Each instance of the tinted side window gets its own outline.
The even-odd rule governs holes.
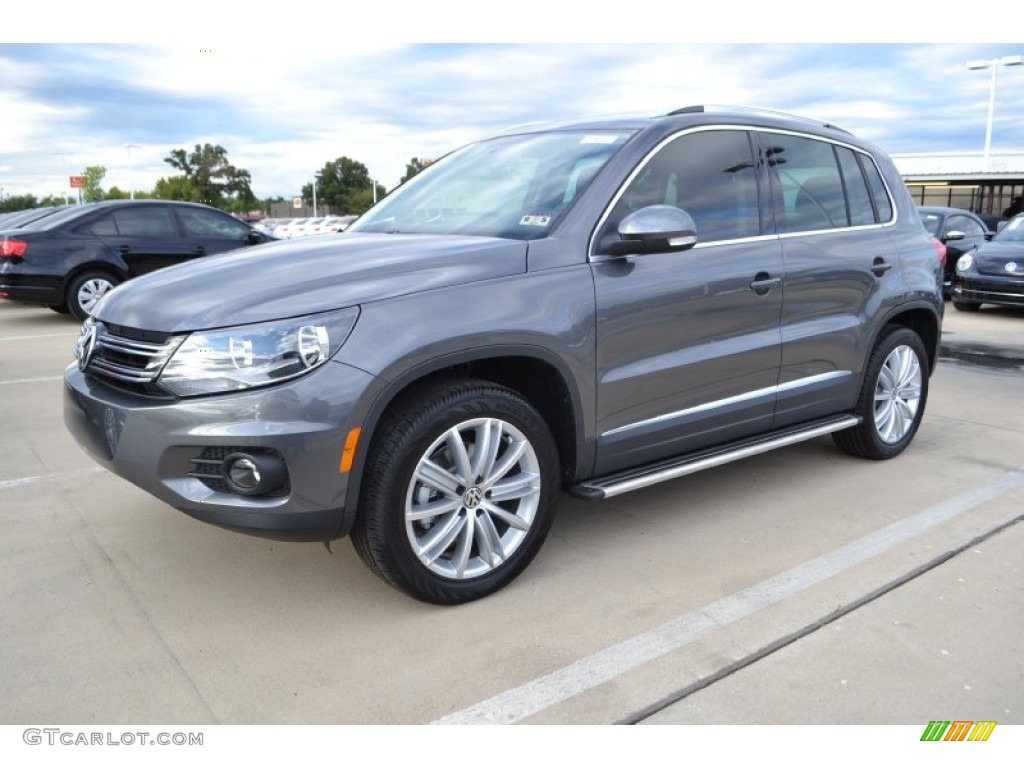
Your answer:
[[[876,221],[882,223],[890,221],[893,217],[893,210],[892,203],[879,171],[873,161],[868,157],[861,155],[860,160],[874,201],[876,213]]]
[[[842,180],[835,153],[830,143],[803,137],[779,134],[766,135],[769,146],[767,153],[773,181],[779,185],[782,194],[775,197],[782,209],[778,216],[779,227],[781,232],[800,232],[850,226]]]
[[[250,227],[227,216],[222,216],[210,211],[199,209],[179,209],[178,214],[186,235],[190,237],[231,239],[241,242],[245,242],[249,236]]]
[[[875,223],[875,216],[869,191],[860,166],[853,151],[844,147],[837,147],[836,151],[839,159],[845,185],[851,225],[855,226],[871,224]]]
[[[113,211],[89,224],[86,231],[98,236],[173,238],[178,236],[177,229],[170,211],[163,207],[150,207],[144,208],[130,208]]]
[[[944,228],[944,235],[949,232],[954,231],[959,231],[964,233],[968,236],[980,236],[984,235],[986,230],[977,222],[973,219],[969,217],[961,215],[955,215],[949,217]]]
[[[761,225],[756,168],[748,132],[734,130],[697,131],[677,138],[660,150],[630,183],[623,195],[612,218],[617,221],[628,212],[653,204],[669,204],[685,210],[694,218],[700,242],[710,242],[761,235]]]

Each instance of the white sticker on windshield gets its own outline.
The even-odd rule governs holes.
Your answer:
[[[542,215],[524,215],[521,219],[519,223],[522,226],[538,226],[543,227],[548,225],[552,216],[540,214]]]
[[[595,135],[588,135],[581,138],[580,143],[585,144],[612,144],[618,141],[620,137],[618,135],[610,134],[599,134]]]

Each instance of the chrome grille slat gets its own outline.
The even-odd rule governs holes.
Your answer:
[[[160,391],[154,383],[163,368],[184,339],[185,335],[173,336],[161,343],[138,340],[115,334],[100,323],[97,327],[96,341],[86,372],[116,386],[120,383],[136,388],[141,386],[155,394]]]

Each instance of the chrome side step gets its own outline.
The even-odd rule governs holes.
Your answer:
[[[598,500],[608,498],[779,448],[856,426],[862,421],[860,417],[845,415],[805,424],[681,457],[591,479],[569,487],[568,492],[574,496],[590,500]]]

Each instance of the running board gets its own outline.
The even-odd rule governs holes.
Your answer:
[[[714,467],[856,426],[861,423],[861,418],[847,415],[814,422],[766,434],[756,438],[739,441],[693,454],[591,479],[569,487],[568,491],[571,495],[588,500],[601,500]]]

